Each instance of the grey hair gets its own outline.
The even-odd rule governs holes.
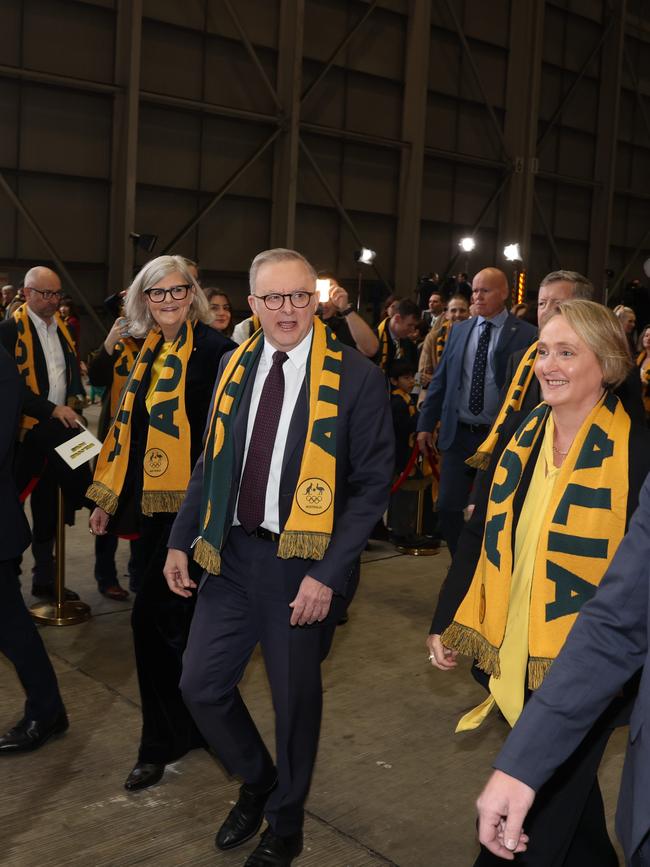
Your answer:
[[[160,280],[175,272],[180,273],[184,281],[194,287],[194,293],[189,310],[188,319],[193,322],[197,320],[208,324],[211,320],[212,315],[204,292],[189,271],[184,257],[177,255],[162,255],[145,264],[136,276],[127,291],[124,304],[125,315],[130,321],[130,334],[135,337],[144,337],[155,324],[148,307],[144,291],[155,286]]]
[[[572,298],[580,300],[587,300],[591,301],[594,299],[595,291],[594,287],[590,280],[583,275],[576,271],[564,270],[559,270],[548,273],[541,281],[539,287],[540,289],[550,284],[562,281],[574,284]]]
[[[258,273],[261,267],[271,264],[288,261],[296,261],[302,263],[307,269],[315,284],[317,277],[315,269],[305,257],[295,250],[284,248],[275,248],[263,251],[256,255],[251,264],[249,274],[249,284],[251,294],[255,295],[255,285]]]

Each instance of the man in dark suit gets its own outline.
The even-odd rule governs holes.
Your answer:
[[[420,320],[420,311],[415,302],[409,299],[401,299],[396,302],[396,311],[386,319],[383,331],[383,337],[380,336],[380,346],[374,361],[382,367],[386,376],[394,360],[403,358],[417,367],[418,355],[417,346],[410,336]]]
[[[233,445],[233,483],[229,490],[206,492],[212,496],[228,498],[219,575],[203,573],[183,668],[181,690],[198,726],[229,773],[243,778],[239,799],[216,836],[219,849],[230,849],[255,836],[265,814],[269,824],[258,846],[246,862],[247,867],[285,867],[301,852],[304,809],[318,744],[322,701],[320,664],[328,653],[335,627],[353,595],[358,579],[358,559],[375,524],[387,506],[394,459],[394,441],[385,380],[378,368],[354,350],[337,342],[342,354],[337,401],[333,527],[323,559],[279,558],[277,545],[295,501],[299,504],[297,485],[309,419],[309,362],[317,303],[314,268],[294,250],[270,250],[258,255],[251,266],[249,303],[265,334],[257,366],[251,370],[230,433]],[[198,535],[204,460],[199,459],[171,534],[165,575],[172,591],[189,595],[188,556]],[[264,656],[276,714],[276,760],[275,765],[236,687],[254,648],[259,641]],[[256,518],[250,519],[249,473],[261,475],[256,485]],[[280,380],[283,392],[269,405],[267,388],[277,389]],[[279,414],[271,425],[274,404]]]
[[[631,714],[629,739],[617,811],[617,832],[626,854],[626,863],[638,867],[650,863],[650,745],[646,729],[650,721],[650,668],[647,664],[650,632],[649,577],[650,551],[650,480],[648,476],[641,491],[639,506],[633,517],[629,528],[596,594],[583,608],[561,652],[543,683],[528,702],[495,762],[495,771],[478,801],[480,840],[495,855],[511,860],[514,852],[524,851],[528,840],[521,830],[538,789],[552,777],[580,746],[594,724],[630,678],[643,668],[637,697]]]
[[[509,294],[507,276],[497,268],[485,268],[474,277],[471,299],[477,315],[466,321],[457,323],[452,330],[422,406],[418,422],[418,440],[423,451],[433,446],[433,431],[439,421],[438,448],[443,453],[438,500],[440,527],[451,554],[455,552],[463,524],[463,510],[467,504],[472,481],[476,471],[466,466],[465,461],[474,453],[489,431],[499,406],[499,393],[504,383],[506,366],[510,355],[517,350],[528,346],[535,340],[536,328],[507,312],[506,305]]]
[[[19,502],[12,472],[12,463],[16,433],[21,411],[24,387],[13,360],[4,349],[0,346],[0,393],[2,397],[2,414],[0,422],[0,521],[2,528],[0,535],[0,650],[13,664],[26,695],[26,700],[23,718],[11,729],[0,737],[0,756],[33,750],[39,747],[52,736],[67,730],[68,722],[54,672],[37,629],[24,603],[17,574],[16,561],[28,545],[30,538],[29,526]]]
[[[57,514],[57,483],[63,482],[69,495],[68,505],[78,507],[91,478],[87,465],[70,472],[53,453],[53,448],[75,433],[81,418],[68,402],[77,401],[83,392],[78,361],[57,323],[55,316],[62,294],[61,282],[57,274],[49,268],[38,266],[29,270],[25,276],[24,292],[33,356],[34,379],[25,392],[22,414],[37,421],[35,426],[22,431],[16,455],[16,478],[20,492],[31,490],[31,505],[33,521],[32,546],[34,565],[32,580],[32,594],[39,597],[52,597],[54,590],[54,564],[53,553]],[[18,346],[18,321],[12,317],[0,324],[0,343],[16,361],[24,352],[24,345]],[[78,594],[66,589],[65,599],[79,599]]]

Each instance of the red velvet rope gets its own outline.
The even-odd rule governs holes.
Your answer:
[[[413,447],[412,451],[406,466],[402,472],[392,485],[390,493],[393,494],[398,490],[409,477],[412,470],[419,456],[419,444],[416,442]],[[439,473],[437,465],[437,461],[433,452],[428,449],[428,456],[434,478],[439,482]]]

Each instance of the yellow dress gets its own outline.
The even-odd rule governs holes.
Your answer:
[[[554,425],[552,415],[549,415],[541,448],[524,502],[515,534],[514,562],[507,619],[503,641],[499,650],[500,678],[491,676],[489,683],[490,696],[477,707],[465,714],[458,723],[456,732],[466,731],[479,727],[496,703],[510,725],[514,726],[523,708],[527,666],[529,654],[529,623],[530,601],[535,559],[540,539],[540,532],[559,472],[553,462],[553,443]]]

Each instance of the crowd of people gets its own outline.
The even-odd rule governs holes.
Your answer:
[[[650,381],[650,325],[638,331],[634,310],[597,304],[591,281],[575,271],[553,271],[540,282],[533,325],[530,304],[510,306],[511,289],[504,271],[492,266],[442,283],[431,273],[411,297],[391,297],[375,329],[366,322],[332,273],[320,273],[297,251],[276,248],[256,255],[249,271],[249,316],[235,324],[230,298],[221,288],[202,287],[197,264],[177,255],[158,256],[143,266],[129,287],[104,302],[114,320],[105,340],[86,360],[79,357],[80,320],[55,271],[40,265],[29,270],[20,289],[2,288],[0,371],[6,410],[1,427],[0,474],[7,532],[0,546],[0,648],[13,663],[26,693],[24,716],[0,741],[0,756],[37,749],[70,725],[54,672],[21,596],[21,555],[32,542],[32,595],[53,598],[56,490],[63,490],[66,522],[88,507],[98,590],[117,602],[130,598],[116,576],[115,555],[119,538],[130,540],[129,590],[135,594],[131,621],[142,712],[141,739],[124,787],[131,792],[158,784],[167,766],[195,748],[210,749],[242,784],[237,802],[217,832],[216,848],[228,851],[265,830],[246,867],[288,866],[302,851],[304,810],[317,750],[322,706],[321,667],[359,582],[361,553],[371,537],[386,534],[396,544],[447,545],[451,561],[426,642],[432,666],[449,674],[466,654],[488,697],[459,721],[457,731],[476,729],[495,708],[513,729],[480,804],[482,847],[476,865],[514,857],[528,865],[608,865],[618,863],[606,830],[596,771],[611,732],[645,696],[639,675],[647,642],[647,574],[627,591],[640,597],[635,613],[618,610],[627,562],[641,575],[649,531],[635,510],[648,508]],[[276,751],[273,759],[237,687],[257,644],[262,648],[276,716]],[[53,450],[78,432],[85,406],[99,396],[102,404],[97,433],[104,445],[95,463],[72,470]],[[400,484],[412,476],[429,480],[431,493],[424,525],[419,527]],[[609,672],[582,716],[579,703],[589,672],[583,649]],[[649,851],[650,813],[622,833],[633,854]],[[598,651],[606,622],[615,633],[611,648],[635,641],[624,666]],[[540,744],[565,724],[563,749]],[[22,507],[31,497],[31,530]],[[520,822],[532,803],[524,834]],[[573,683],[571,703],[562,688]]]

